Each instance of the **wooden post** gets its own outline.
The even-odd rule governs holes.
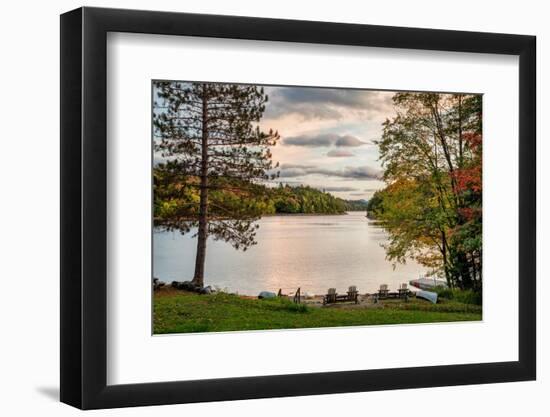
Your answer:
[[[300,288],[298,288],[294,296],[294,303],[300,304],[301,300],[301,297]]]

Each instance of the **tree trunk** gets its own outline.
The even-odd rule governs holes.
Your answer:
[[[469,289],[473,288],[473,282],[470,269],[470,264],[467,258],[466,252],[459,251],[456,256],[458,260],[458,264],[460,268],[459,274],[463,289]]]
[[[459,168],[462,169],[464,164],[463,155],[463,147],[462,126],[462,95],[459,95],[458,100],[458,130],[459,152]]]
[[[446,281],[449,288],[453,288],[453,283],[448,266],[447,242],[447,240],[444,231],[441,231],[441,235],[442,247],[441,251],[443,258],[443,262]]]
[[[470,255],[470,259],[472,272],[473,282],[473,288],[476,290],[478,290],[479,285],[477,284],[479,283],[477,275],[477,270],[475,256],[473,252],[471,252]]]
[[[202,129],[201,152],[200,192],[199,221],[197,239],[197,249],[194,276],[192,282],[197,286],[204,287],[204,270],[206,254],[206,245],[208,234],[208,148],[207,103],[206,86],[203,85],[202,112]]]

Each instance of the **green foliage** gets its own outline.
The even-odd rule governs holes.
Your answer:
[[[250,246],[255,244],[254,240],[258,224],[253,223],[263,214],[270,211],[270,205],[269,198],[264,187],[249,183],[221,178],[211,178],[209,188],[209,195],[208,234],[215,239],[221,239],[230,243],[237,249],[245,250]],[[153,169],[154,195],[154,227],[164,230],[177,230],[183,233],[188,233],[198,222],[200,207],[200,187],[198,178],[180,174],[177,170],[173,170],[166,165],[159,165]]]
[[[445,287],[436,287],[432,290],[438,293],[438,296],[444,298],[448,300],[453,300],[460,303],[476,305],[482,306],[482,295],[481,291],[476,291],[469,289],[468,290],[452,289]]]
[[[444,276],[450,287],[480,291],[482,276],[482,180],[481,111],[481,95],[422,93],[396,93],[392,99],[398,116],[385,122],[383,134],[378,143],[387,187],[375,194],[369,203],[369,216],[380,221],[389,232],[390,241],[386,248],[388,259],[403,263],[408,258],[413,258],[430,269],[433,274]]]
[[[270,200],[273,205],[275,213],[282,214],[344,214],[348,208],[347,203],[343,200],[333,196],[331,194],[317,190],[308,186],[292,186],[286,185],[269,189]]]
[[[382,195],[380,191],[376,191],[368,202],[366,209],[368,213],[368,218],[377,218],[381,216],[383,212],[383,202]]]

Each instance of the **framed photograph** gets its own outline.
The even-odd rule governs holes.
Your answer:
[[[535,37],[528,36],[242,17],[91,8],[84,7],[61,15],[61,401],[85,409],[534,380],[536,375]]]

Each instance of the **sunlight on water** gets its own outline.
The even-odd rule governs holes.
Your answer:
[[[425,269],[410,259],[405,265],[398,264],[394,270],[392,263],[385,259],[385,252],[381,245],[387,242],[387,235],[384,230],[366,218],[364,212],[352,212],[347,215],[335,216],[280,216],[264,217],[259,221],[260,227],[257,234],[257,245],[250,248],[245,252],[237,251],[229,244],[209,239],[207,245],[205,284],[215,286],[242,294],[256,295],[262,290],[277,292],[280,287],[285,292],[293,292],[300,286],[303,293],[324,294],[329,287],[335,287],[338,292],[345,292],[350,285],[356,285],[360,292],[375,292],[381,284],[388,284],[391,290],[396,290],[400,284],[425,274]],[[190,280],[193,275],[197,240],[188,235],[183,236],[178,232],[155,232],[153,236],[154,242],[154,276],[166,282]]]

